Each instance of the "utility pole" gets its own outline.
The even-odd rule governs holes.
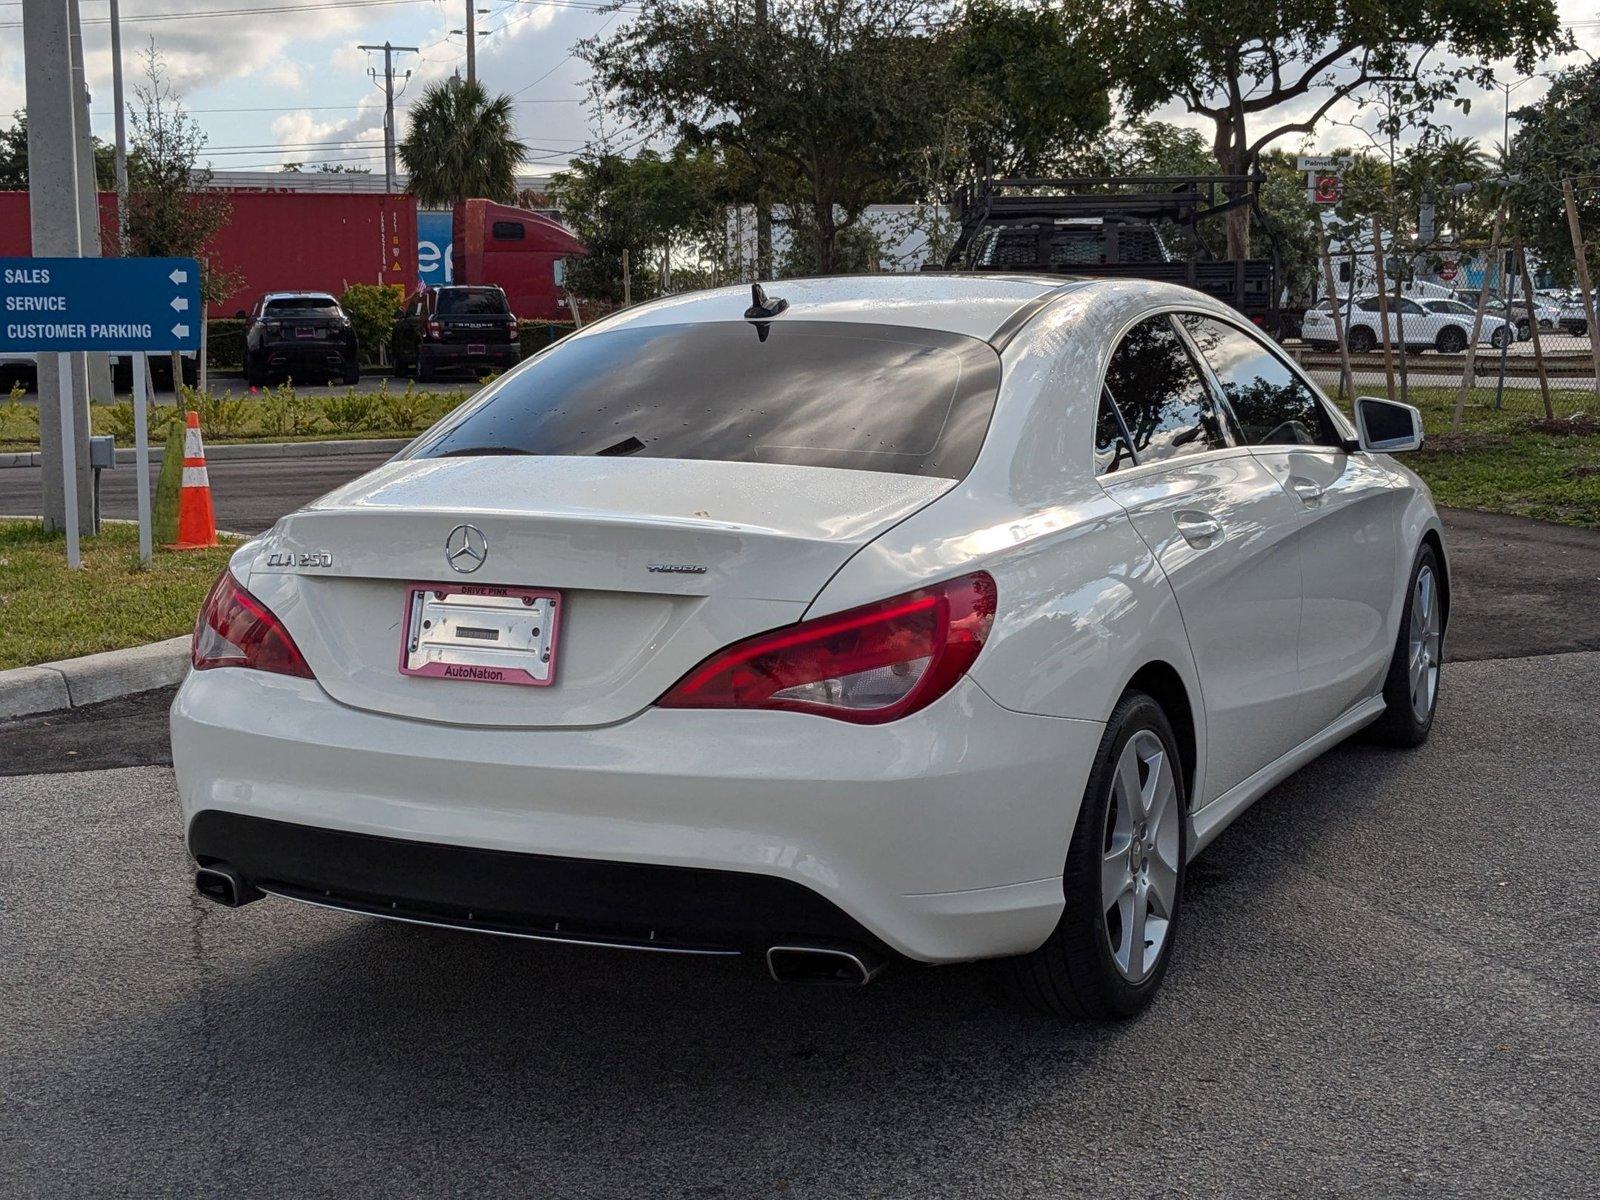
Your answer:
[[[467,80],[469,84],[476,84],[477,79],[476,68],[476,15],[475,0],[466,0],[466,14],[465,27]]]
[[[72,0],[25,0],[22,6],[26,105],[28,116],[28,167],[31,250],[36,257],[79,257],[81,250],[74,109],[76,100],[70,43]],[[40,512],[47,532],[66,529],[68,505],[67,488],[75,491],[78,532],[91,533],[93,512],[88,453],[88,410],[86,393],[72,388],[72,373],[59,371],[60,355],[39,354],[36,363],[38,389],[42,487]],[[75,478],[67,480],[63,462],[64,437],[73,438]],[[71,427],[64,436],[62,390],[69,388]]]
[[[396,134],[394,116],[394,80],[393,55],[397,53],[420,53],[420,48],[413,46],[395,46],[387,41],[380,45],[362,44],[357,47],[364,51],[382,51],[384,55],[383,84],[385,91],[385,119],[384,124],[385,146],[385,172],[386,192],[393,194],[396,175]],[[376,70],[369,70],[369,76],[376,78]],[[411,73],[407,71],[404,78],[409,79]]]
[[[74,89],[74,137],[77,156],[78,202],[81,253],[82,257],[100,257],[102,252],[97,168],[90,122],[90,100],[84,66],[81,24],[76,0],[69,0],[70,44]],[[81,371],[85,394],[93,404],[111,404],[114,399],[108,354],[101,352],[74,355],[75,386]]]
[[[120,28],[119,0],[110,0],[109,9],[113,75],[113,101],[115,109],[114,137],[115,171],[119,255],[127,257],[129,248],[127,229],[128,187],[125,107]]]
[[[756,257],[755,274],[757,279],[770,279],[772,274],[773,251],[772,246],[771,211],[768,195],[759,174],[761,168],[758,162],[757,190],[755,210]],[[764,45],[763,39],[768,23],[768,0],[754,0],[754,14],[757,31],[758,45]]]

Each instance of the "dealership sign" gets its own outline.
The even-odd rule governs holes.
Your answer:
[[[188,258],[32,258],[0,257],[0,350],[25,352],[113,351],[127,353],[199,350],[202,312],[198,263]]]

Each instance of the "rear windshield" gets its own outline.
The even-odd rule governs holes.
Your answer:
[[[572,339],[529,361],[414,452],[418,458],[474,454],[612,455],[810,465],[956,478],[970,470],[989,424],[999,382],[999,357],[987,343],[957,334],[870,324],[778,320],[762,326],[741,321],[629,327]]]
[[[337,313],[340,309],[337,303],[332,297],[308,295],[279,297],[267,300],[264,312],[276,315],[282,315],[301,312],[316,313],[322,315]]]
[[[508,311],[505,296],[499,289],[477,289],[454,288],[442,290],[438,294],[436,312],[441,315],[486,315],[503,314]]]

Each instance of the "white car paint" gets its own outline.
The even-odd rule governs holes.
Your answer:
[[[1400,298],[1398,312],[1394,297],[1386,297],[1389,342],[1397,348],[1403,336],[1406,347],[1413,350],[1464,348],[1471,339],[1476,314],[1469,307],[1450,297]],[[1352,350],[1382,347],[1384,320],[1375,296],[1369,295],[1350,301],[1340,297],[1339,318]],[[1302,340],[1314,346],[1331,348],[1337,345],[1334,319],[1326,299],[1305,312],[1301,328]],[[1514,342],[1516,333],[1505,319],[1484,313],[1477,340],[1482,345],[1497,345],[1504,328]]]
[[[185,820],[207,809],[426,842],[602,860],[751,872],[794,881],[824,896],[894,951],[925,962],[1019,954],[1041,944],[1062,913],[1062,864],[1104,722],[1136,673],[1157,668],[1180,682],[1193,730],[1191,854],[1280,778],[1377,715],[1413,559],[1423,538],[1442,536],[1427,487],[1387,456],[1347,448],[1230,446],[1096,476],[1092,435],[1107,363],[1123,332],[1153,314],[1200,313],[1256,336],[1231,310],[1189,289],[1155,283],[929,275],[782,281],[786,321],[826,319],[910,325],[986,337],[1006,326],[997,403],[976,462],[960,481],[762,464],[615,458],[398,459],[283,520],[232,556],[235,577],[280,617],[318,676],[314,681],[233,668],[190,672],[172,708],[173,751]],[[846,610],[977,570],[992,574],[1000,601],[993,628],[969,674],[929,708],[884,725],[858,726],[797,712],[659,709],[651,701],[706,654],[752,633]],[[477,687],[399,675],[394,662],[404,584],[441,576],[446,533],[470,519],[517,568],[516,583],[567,590],[563,677],[551,688]],[[749,300],[747,289],[721,289],[635,307],[568,339],[633,325],[722,320]],[[656,561],[705,563],[705,575],[645,575]],[[1198,515],[1219,526],[1209,545],[1179,524]],[[285,566],[311,550],[332,553],[332,568]],[[468,409],[486,405],[513,370]]]

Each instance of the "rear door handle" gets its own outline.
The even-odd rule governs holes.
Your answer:
[[[1302,477],[1291,476],[1288,481],[1291,489],[1305,504],[1315,504],[1320,502],[1326,493],[1324,487],[1312,480]]]
[[[1180,510],[1174,514],[1174,521],[1179,532],[1189,544],[1198,548],[1207,548],[1219,542],[1224,537],[1224,528],[1220,521],[1208,513],[1196,510]]]

